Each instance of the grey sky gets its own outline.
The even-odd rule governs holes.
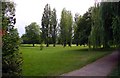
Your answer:
[[[47,3],[50,4],[51,8],[51,9],[55,8],[57,12],[57,17],[59,21],[60,18],[62,9],[65,8],[68,10],[70,10],[72,13],[74,18],[75,13],[80,13],[78,14],[82,15],[87,11],[89,7],[94,5],[95,0],[15,0],[13,1],[17,4],[16,7],[16,16],[17,20],[16,24],[16,28],[18,28],[18,31],[20,36],[25,33],[25,26],[30,24],[32,22],[37,22],[37,25],[38,23],[41,27],[41,21],[42,15],[44,8]]]

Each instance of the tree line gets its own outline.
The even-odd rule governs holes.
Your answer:
[[[89,8],[82,16],[77,13],[76,12],[74,19],[71,12],[72,11],[69,11],[64,8],[63,9],[61,13],[61,16],[59,24],[58,22],[56,12],[56,11],[55,7],[52,11],[50,5],[48,4],[45,6],[41,22],[41,28],[34,22],[29,25],[25,27],[26,31],[26,32],[22,37],[23,42],[21,43],[29,43],[34,45],[36,43],[42,43],[46,44],[46,47],[48,47],[50,43],[51,45],[52,43],[55,48],[55,44],[61,44],[65,47],[68,43],[68,46],[71,46],[71,44],[76,44],[76,46],[81,45],[88,45],[90,49],[91,48],[99,48],[103,46],[103,48],[107,48],[111,46],[112,45],[118,47],[119,47],[120,39],[119,35],[120,35],[119,31],[120,29],[119,24],[120,26],[120,16],[119,14],[120,2],[103,2],[99,3],[96,3],[94,6]]]

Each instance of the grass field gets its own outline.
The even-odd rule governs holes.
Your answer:
[[[24,58],[23,67],[23,76],[51,76],[60,75],[67,72],[80,68],[98,59],[99,58],[100,58],[107,54],[112,53],[109,51],[88,51],[87,48],[89,47],[78,46],[77,48],[76,46],[68,47],[63,48],[62,46],[52,47],[47,47],[49,48],[43,47],[45,48],[41,51],[39,47],[38,46],[36,47],[25,46],[23,47],[24,46],[20,47],[20,50],[23,54],[23,60]]]

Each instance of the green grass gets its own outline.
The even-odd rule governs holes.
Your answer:
[[[98,59],[99,58],[100,58],[107,54],[112,53],[109,51],[99,51],[101,50],[97,51],[96,50],[94,51],[88,51],[88,47],[84,47],[80,46],[76,47],[77,46],[67,47],[63,48],[62,46],[52,47],[47,47],[49,48],[44,47],[44,48],[41,52],[39,47],[31,47],[23,46],[25,47],[20,47],[20,50],[23,54],[23,60],[24,58],[23,67],[23,76],[51,76],[60,75],[64,73],[72,71],[76,69],[78,69]]]

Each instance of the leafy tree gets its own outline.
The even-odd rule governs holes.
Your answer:
[[[112,25],[113,31],[114,43],[118,49],[119,47],[120,49],[120,17],[116,16],[113,20]]]
[[[75,32],[75,35],[77,43],[76,45],[78,46],[78,44],[83,45],[88,44],[88,38],[90,34],[91,28],[91,20],[92,22],[91,17],[91,10],[92,10],[90,7],[89,11],[86,12],[83,16],[79,16],[79,17],[76,23],[77,25]]]
[[[23,34],[21,37],[21,43],[24,44],[29,44],[29,41],[26,34]]]
[[[54,48],[55,47],[57,34],[57,21],[56,17],[57,17],[55,8],[54,8],[51,15],[51,23],[52,21],[51,25],[52,25],[51,29],[52,33],[51,31],[52,38]]]
[[[117,48],[120,48],[120,38],[119,34],[120,36],[119,30],[120,32],[120,2],[112,2],[111,5],[113,7],[111,7],[113,11],[112,14],[113,12],[113,19],[112,23],[113,35],[113,44],[116,45]]]
[[[49,4],[45,4],[47,5],[45,6],[42,18],[42,24],[41,22],[42,26],[42,29],[41,27],[42,33],[42,41],[43,41],[47,44],[46,47],[50,46],[49,45],[49,38],[51,35],[51,30],[49,29],[52,29],[51,20],[51,10]]]
[[[112,4],[111,6],[112,2],[103,2],[102,1],[100,10],[101,14],[101,19],[103,31],[103,42],[102,40],[103,44],[104,49],[105,48],[109,48],[110,46],[109,42],[110,43],[112,40],[113,42],[113,34],[112,30],[113,32],[112,25],[113,18],[113,14],[112,11],[113,13]]]
[[[70,11],[68,11],[64,8],[62,11],[61,15],[60,26],[60,35],[63,46],[65,47],[68,42],[68,45],[71,46],[72,38],[72,24],[73,20],[72,19],[72,15]]]
[[[19,52],[19,38],[18,34],[17,29],[14,28],[15,22],[16,24],[15,11],[15,3],[13,2],[2,2],[0,1],[2,4],[2,26],[4,33],[2,37],[2,75],[3,77],[8,76],[21,76],[22,66],[21,68],[22,64],[22,59],[21,52]]]
[[[67,25],[68,29],[67,34],[67,42],[68,46],[71,46],[72,40],[72,32],[73,24],[73,20],[72,15],[70,11],[68,11],[67,23],[68,27]]]
[[[95,48],[101,47],[101,39],[103,34],[102,33],[101,25],[100,14],[100,8],[99,10],[100,6],[98,5],[92,8],[93,9],[92,12],[92,23],[90,24],[92,24],[91,28],[91,32],[89,37],[90,39],[90,44],[94,46],[92,47]]]
[[[62,44],[61,31],[60,27],[60,23],[58,23],[57,30],[57,36],[56,34],[57,38],[56,40],[58,41],[55,43],[59,44]]]
[[[25,27],[26,33],[22,36],[23,40],[24,41],[25,41],[30,44],[33,44],[34,47],[34,44],[39,43],[40,43],[40,29],[39,24],[38,26],[36,22],[34,22],[29,25]]]
[[[76,13],[74,18],[75,22],[73,24],[74,32],[74,36],[73,43],[77,43],[76,44],[77,47],[79,43],[79,36],[78,32],[79,32],[77,28],[78,28],[77,23],[78,25],[78,20],[82,17],[77,13]]]
[[[66,30],[66,21],[65,17],[66,19],[65,15],[66,11],[67,10],[63,9],[61,14],[60,27],[60,35],[62,43],[65,48],[66,44],[66,35],[67,37]]]

